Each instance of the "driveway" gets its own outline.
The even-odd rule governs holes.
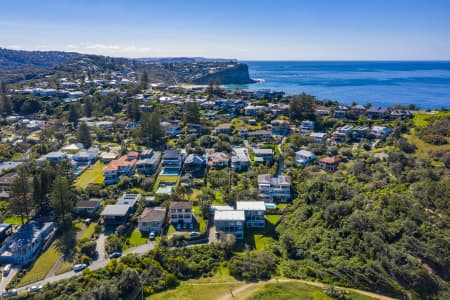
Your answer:
[[[102,260],[106,258],[107,256],[105,250],[105,246],[106,236],[103,232],[102,234],[100,234],[96,242],[96,250],[98,254],[98,260]]]
[[[10,271],[8,275],[9,276],[4,277],[3,275],[0,284],[0,290],[1,292],[5,291],[7,286],[9,283],[15,276],[19,270],[19,268],[13,266]],[[1,271],[3,272],[3,267]]]

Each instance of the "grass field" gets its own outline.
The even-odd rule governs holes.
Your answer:
[[[22,286],[44,279],[45,277],[54,265],[58,259],[61,255],[61,253],[56,247],[56,242],[53,242],[50,246],[35,262],[31,270],[27,272],[23,278],[19,282],[18,286]]]
[[[305,300],[331,300],[335,299],[326,295],[323,291],[323,289],[296,282],[287,282],[283,283],[268,283],[250,292],[248,296],[243,295],[238,299],[259,300],[271,300],[275,299],[292,300],[302,299]],[[346,295],[346,299],[359,300],[372,300],[375,299],[370,297],[350,292]]]
[[[228,283],[206,284],[195,285],[189,284],[182,284],[175,289],[160,293],[147,297],[148,300],[191,300],[211,300],[216,299],[225,294],[229,293],[230,289],[234,289],[238,287],[243,285],[243,283],[235,282],[237,283]]]
[[[442,117],[450,117],[450,111],[441,111],[437,113],[418,113],[414,114],[413,119],[414,124],[418,127],[423,128],[427,126],[432,121]]]
[[[149,241],[148,236],[143,235],[139,230],[134,230],[131,235],[127,240],[127,242],[125,248],[129,248],[134,247],[145,244]]]
[[[5,218],[3,221],[3,223],[7,224],[20,225],[21,225],[21,218],[18,216],[12,216]],[[27,221],[27,220],[25,217],[24,220],[25,224]]]
[[[87,226],[86,228],[81,235],[80,234],[79,240],[86,239],[91,239],[95,232],[95,229],[96,223],[92,222],[94,223],[89,224],[88,228]]]
[[[106,165],[98,161],[90,168],[84,171],[77,179],[74,186],[85,189],[89,184],[102,184],[103,182],[103,169]]]
[[[194,206],[193,208],[193,212],[195,215],[198,222],[198,231],[200,232],[204,232],[206,229],[206,221],[205,219],[201,217],[200,208],[199,206]]]

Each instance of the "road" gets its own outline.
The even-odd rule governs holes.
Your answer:
[[[48,277],[42,280],[23,287],[17,288],[18,293],[26,292],[28,288],[34,285],[40,285],[45,286],[46,284],[55,282],[73,277],[78,276],[82,274],[82,272],[69,271],[61,274]],[[147,253],[154,248],[154,242],[149,242],[149,243],[128,249],[123,253],[124,255],[133,253],[134,254],[142,255]],[[92,271],[105,267],[109,261],[109,258],[104,258],[93,262],[88,268]]]

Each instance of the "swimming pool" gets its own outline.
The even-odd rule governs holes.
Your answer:
[[[180,171],[179,169],[170,169],[164,168],[161,172],[160,176],[161,175],[179,175]]]

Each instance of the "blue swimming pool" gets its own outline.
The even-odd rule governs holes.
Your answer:
[[[179,175],[180,171],[179,169],[168,169],[164,168],[161,172],[160,176],[161,175]]]

